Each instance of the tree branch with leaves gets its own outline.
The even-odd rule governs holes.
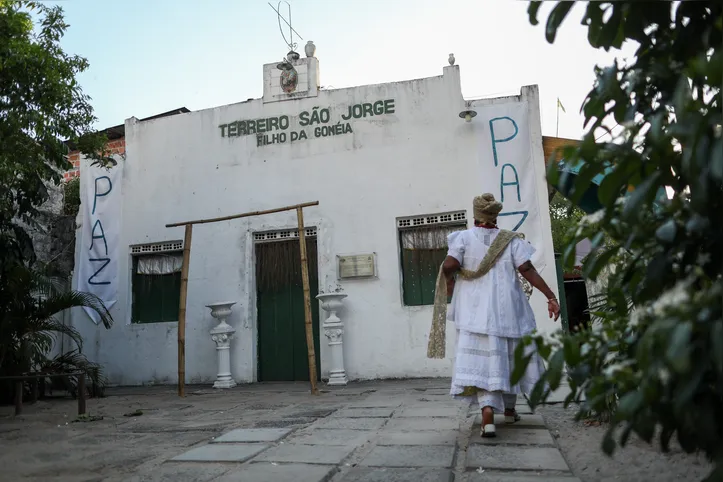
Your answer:
[[[68,27],[64,20],[62,8],[32,1],[0,0],[0,375],[17,374],[47,365],[46,357],[58,335],[67,337],[81,348],[83,340],[77,330],[58,319],[58,313],[73,307],[88,307],[98,312],[105,327],[110,327],[113,319],[101,300],[94,295],[65,289],[59,290],[57,281],[44,277],[44,268],[37,265],[32,240],[26,228],[35,225],[39,207],[48,199],[48,184],[61,182],[63,172],[73,167],[66,157],[69,143],[86,155],[95,159],[104,158],[106,140],[104,136],[93,131],[94,116],[89,97],[84,93],[76,77],[88,68],[87,59],[62,51],[60,41]],[[58,358],[54,364],[85,359],[77,353],[72,356]],[[33,13],[38,18],[37,25],[33,21]],[[10,390],[0,390],[5,396]]]
[[[657,433],[662,449],[667,450],[673,435],[687,452],[703,451],[716,465],[708,480],[723,480],[723,250],[723,223],[723,155],[721,90],[723,63],[723,4],[718,2],[588,2],[581,23],[587,28],[589,44],[607,51],[628,42],[638,44],[634,60],[595,69],[596,80],[582,106],[587,132],[579,146],[563,148],[563,157],[572,164],[583,163],[570,201],[577,204],[595,176],[609,169],[597,192],[603,209],[591,224],[582,221],[563,252],[566,265],[571,266],[576,242],[587,237],[592,241],[592,251],[583,264],[583,274],[594,281],[604,269],[609,273],[604,306],[596,306],[594,328],[584,333],[528,337],[523,345],[536,345],[550,367],[531,397],[531,404],[540,404],[560,384],[566,367],[572,392],[565,403],[579,402],[579,416],[613,408],[612,421],[602,447],[609,454],[619,444],[624,446],[633,432],[649,443]],[[574,2],[557,2],[546,20],[545,37],[553,43]],[[654,203],[659,189],[668,187],[674,194],[668,202]],[[540,2],[530,2],[530,23],[537,25]],[[522,345],[517,355],[516,379],[526,364]],[[549,183],[556,185],[558,175],[553,166],[548,173]],[[595,142],[602,131],[611,133],[610,142]],[[619,133],[613,134],[606,126],[620,124]]]

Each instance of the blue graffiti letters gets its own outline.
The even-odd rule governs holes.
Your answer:
[[[112,182],[108,176],[101,176],[96,178],[94,182],[94,195],[93,206],[91,214],[95,214],[97,198],[105,196],[109,194],[112,190]],[[98,187],[99,189],[99,181],[106,180],[107,182],[107,191],[100,193]]]
[[[499,217],[508,216],[520,216],[520,219],[517,225],[511,230],[516,232],[522,225],[528,216],[529,215],[529,211],[510,211],[512,212],[501,213],[500,212]]]
[[[516,138],[519,132],[518,126],[515,120],[508,116],[500,116],[492,118],[488,121],[490,132],[490,136],[494,165],[497,168],[500,164],[499,154],[497,148],[497,144],[502,143],[509,142]],[[520,180],[517,168],[514,163],[514,158],[509,162],[503,162],[499,171],[500,178],[499,191],[499,198],[502,203],[522,203]],[[529,211],[525,210],[518,210],[500,213],[499,217],[508,216],[518,216],[518,221],[512,230],[517,231],[523,224],[529,215]],[[506,199],[505,194],[505,189],[514,185],[516,192],[516,200],[513,191],[513,199]],[[513,205],[508,207],[520,209],[522,206]]]
[[[102,262],[103,264],[97,269],[93,275],[89,277],[87,281],[89,285],[109,285],[112,283],[109,281],[97,281],[93,279],[111,262],[110,258],[90,258],[89,261],[97,263]]]
[[[102,224],[100,220],[96,220],[93,226],[91,234],[91,245],[89,251],[93,249],[94,239],[102,239],[104,243],[105,253],[106,257],[108,254],[108,248],[106,239]],[[99,235],[96,234],[96,228],[98,227],[100,231]]]
[[[489,121],[490,133],[492,145],[493,154],[494,162],[495,167],[498,166],[498,157],[496,145],[498,143],[508,142],[515,138],[519,131],[518,127],[516,123],[512,118],[506,116],[493,118]],[[501,121],[503,120],[509,121],[512,125],[514,129],[514,133],[507,137],[499,139],[496,138],[495,135],[494,123],[497,121]]]
[[[503,203],[505,199],[504,186],[516,186],[517,192],[517,201],[521,202],[520,186],[518,174],[514,165],[507,163],[502,166],[501,172],[500,183],[500,199]],[[505,169],[509,167],[514,175],[514,181],[510,182],[511,181],[505,182]]]

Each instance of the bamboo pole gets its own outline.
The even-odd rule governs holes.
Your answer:
[[[192,234],[192,225],[197,224],[204,224],[275,213],[286,211],[296,210],[299,223],[299,230],[302,260],[302,279],[304,286],[305,322],[309,360],[310,377],[312,389],[312,394],[319,394],[316,385],[316,370],[315,353],[312,324],[311,320],[310,295],[306,249],[306,243],[303,228],[303,207],[319,206],[319,201],[315,201],[267,210],[257,211],[221,217],[196,220],[177,223],[166,224],[166,228],[185,226],[183,261],[181,276],[178,333],[178,392],[180,397],[185,397],[185,329],[188,275]]]
[[[187,293],[190,253],[192,238],[192,224],[185,224],[185,230],[181,276],[179,310],[178,331],[178,391],[179,397],[185,397],[185,331],[186,313]]]
[[[269,210],[249,212],[245,213],[215,218],[204,219],[168,224],[167,223],[166,228],[197,224],[204,224],[230,220],[235,219],[276,213],[285,211],[296,210],[306,207],[316,206],[320,203],[317,201],[304,203]]]
[[[316,372],[315,346],[313,332],[310,293],[310,288],[307,253],[307,249],[304,226],[303,207],[299,206],[297,209],[297,213],[299,236],[301,259],[301,270],[304,300],[305,330],[308,355],[308,361],[311,390],[311,395],[318,395]]]

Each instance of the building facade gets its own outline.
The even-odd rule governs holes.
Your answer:
[[[344,323],[344,362],[349,379],[449,376],[453,355],[454,328],[449,324],[447,360],[426,359],[427,337],[431,322],[434,281],[446,247],[446,234],[472,225],[472,197],[490,191],[505,203],[500,226],[521,231],[537,249],[533,262],[554,291],[558,290],[550,226],[537,86],[523,87],[519,96],[466,101],[461,94],[459,66],[445,66],[441,76],[408,81],[330,90],[319,89],[319,63],[315,57],[294,60],[292,77],[272,63],[264,66],[264,97],[221,107],[143,120],[129,118],[124,125],[124,158],[108,173],[80,159],[82,207],[78,218],[74,286],[98,293],[110,306],[116,324],[107,331],[81,310],[74,312],[71,321],[86,339],[85,354],[103,364],[112,383],[128,385],[177,382],[177,325],[183,227],[165,228],[166,224],[280,207],[315,200],[319,205],[304,210],[312,294],[341,288],[347,295],[340,316]],[[186,325],[186,383],[211,383],[217,375],[216,349],[208,331],[217,324],[206,305],[222,301],[236,301],[229,323],[237,330],[231,346],[231,373],[237,382],[308,379],[295,212],[287,212],[195,226],[190,257]],[[312,298],[319,376],[327,379],[330,365],[328,341],[318,327],[326,315]],[[548,318],[545,298],[536,292],[530,299],[542,332],[557,328]]]

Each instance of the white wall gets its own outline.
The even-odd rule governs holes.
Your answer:
[[[226,215],[318,200],[321,205],[305,210],[306,225],[318,227],[320,289],[336,285],[336,254],[377,252],[378,279],[340,282],[348,296],[341,317],[346,327],[344,341],[346,369],[350,378],[450,376],[454,331],[449,326],[447,360],[426,359],[427,334],[431,323],[431,307],[403,307],[396,218],[466,209],[470,220],[472,197],[488,190],[499,195],[500,170],[492,161],[489,120],[511,109],[524,117],[517,136],[504,145],[497,143],[498,155],[509,154],[514,143],[526,154],[516,161],[525,205],[535,205],[521,229],[539,250],[535,259],[549,285],[557,292],[547,201],[537,88],[524,88],[521,96],[471,102],[478,114],[470,124],[457,117],[465,105],[460,90],[459,67],[445,67],[443,76],[404,82],[322,91],[314,98],[264,104],[262,99],[149,121],[126,120],[126,157],[124,164],[119,301],[111,311],[117,324],[109,331],[96,327],[83,312],[74,312],[74,322],[87,338],[86,352],[104,365],[114,384],[176,383],[176,323],[130,325],[130,265],[129,245],[183,239],[183,228],[164,228],[165,223]],[[186,341],[186,382],[211,382],[216,374],[216,354],[207,331],[215,324],[204,305],[215,301],[238,300],[229,323],[238,329],[232,352],[232,373],[239,383],[256,380],[256,318],[252,232],[296,226],[293,212],[194,227],[188,290]],[[221,137],[219,125],[234,121],[288,114],[294,131],[301,111],[330,107],[333,125],[352,104],[394,98],[396,113],[351,121],[353,133],[316,139],[308,126],[309,140],[257,147],[256,136]],[[532,298],[540,329],[549,330],[544,297],[538,293]],[[326,340],[322,333],[321,354],[322,378],[328,373]]]

